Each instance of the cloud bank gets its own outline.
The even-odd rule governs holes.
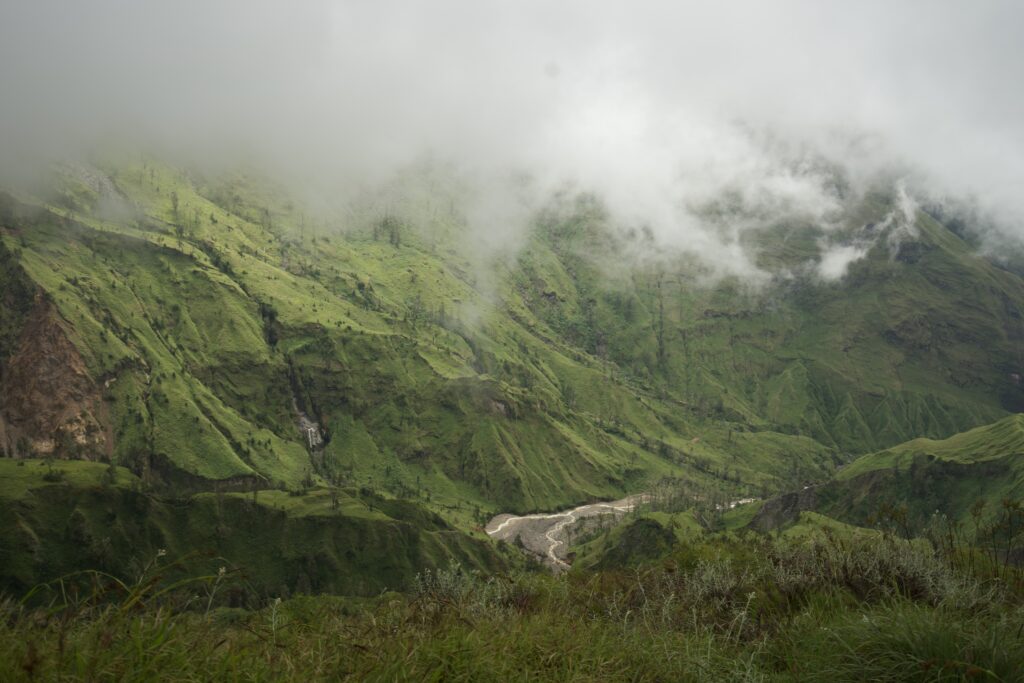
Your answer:
[[[618,221],[648,227],[663,241],[699,252],[726,268],[747,269],[734,246],[746,222],[779,213],[828,225],[836,209],[835,167],[854,189],[885,172],[937,197],[966,197],[1003,235],[1024,236],[1024,63],[1024,45],[1017,34],[1024,17],[1021,3],[935,1],[828,3],[806,1],[709,3],[517,2],[276,2],[265,0],[199,2],[6,0],[0,10],[0,153],[5,169],[119,140],[159,145],[189,159],[212,163],[244,155],[327,192],[344,194],[384,180],[428,153],[450,161],[486,189],[512,173],[528,176],[538,195],[568,182],[600,195]],[[522,213],[517,202],[487,200],[479,206],[502,205],[501,212],[469,211],[489,242],[505,243]],[[842,272],[854,253],[843,251],[820,267],[824,278]],[[728,196],[731,220],[709,226],[706,214]]]

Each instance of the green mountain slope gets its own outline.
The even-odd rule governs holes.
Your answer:
[[[588,258],[576,258],[571,272],[576,292],[535,298],[571,339],[577,330],[598,330],[591,335],[620,367],[662,378],[664,388],[701,413],[721,419],[805,435],[847,453],[864,453],[920,436],[943,437],[1020,408],[1021,306],[1024,296],[1020,279],[975,256],[964,242],[922,212],[917,213],[913,237],[905,237],[897,248],[869,222],[850,229],[845,239],[875,239],[865,258],[852,264],[846,280],[826,285],[799,271],[800,260],[820,249],[821,231],[809,237],[790,227],[766,229],[755,238],[766,252],[802,238],[807,249],[773,264],[779,281],[758,289],[727,281],[714,288],[697,286],[692,267],[662,265],[621,282],[604,277],[602,263],[629,246],[619,244],[602,251],[584,229],[555,245],[569,254],[589,250]],[[852,218],[885,216],[890,199],[877,196],[852,213]],[[590,303],[587,312],[574,310],[570,303],[581,298]]]
[[[834,479],[819,485],[806,487],[748,507],[756,509],[745,526],[762,531],[787,527],[805,515],[817,513],[850,524],[873,527],[879,525],[906,536],[944,536],[951,532],[972,542],[1011,547],[1024,529],[1024,517],[1020,505],[1024,492],[1024,414],[1014,414],[994,423],[963,432],[942,440],[919,438],[859,458],[840,470]]]
[[[922,530],[935,514],[966,525],[969,532],[1001,515],[1004,501],[1020,501],[1024,495],[1024,415],[1016,414],[994,423],[958,434],[944,440],[916,439],[883,451],[859,458],[839,473],[835,483],[823,487],[818,497],[818,510],[837,518],[862,523],[886,509],[905,510],[907,528]]]
[[[38,583],[88,568],[133,581],[156,557],[165,555],[179,563],[177,571],[214,573],[221,567],[241,570],[249,595],[286,596],[294,592],[375,595],[384,590],[406,589],[418,571],[447,568],[454,563],[491,572],[505,565],[489,544],[459,532],[417,505],[383,498],[365,490],[314,491],[300,497],[277,491],[263,491],[256,494],[204,493],[187,500],[168,499],[140,491],[140,481],[126,470],[88,462],[63,463],[55,470],[41,461],[0,459],[0,589],[21,595]]]
[[[485,261],[474,255],[455,191],[428,172],[402,179],[385,201],[370,200],[341,219],[313,219],[281,189],[238,173],[209,179],[146,160],[64,170],[47,193],[7,195],[1,208],[4,303],[0,315],[3,402],[0,442],[8,455],[111,460],[136,472],[146,486],[186,491],[357,485],[418,502],[466,526],[491,512],[547,509],[643,489],[662,477],[682,478],[712,491],[762,494],[828,476],[846,458],[920,436],[939,438],[999,418],[1020,401],[1023,282],[975,255],[958,237],[921,211],[899,243],[886,223],[895,200],[880,193],[849,209],[845,228],[830,236],[804,225],[768,226],[747,239],[773,280],[755,287],[733,279],[709,281],[703,266],[684,254],[652,258],[647,237],[615,227],[592,197],[556,201],[538,219],[514,258]],[[808,269],[830,240],[870,240],[872,246],[841,283],[824,284]]]
[[[967,465],[977,465],[987,462],[1006,458],[1014,462],[1024,459],[1024,413],[1007,417],[993,424],[979,427],[943,440],[934,440],[925,438],[915,439],[878,453],[868,455],[858,459],[838,473],[837,480],[850,480],[873,471],[887,469],[902,471],[912,468],[917,460],[939,461]]]

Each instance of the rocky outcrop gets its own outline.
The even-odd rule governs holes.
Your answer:
[[[2,382],[0,386],[0,435],[7,453],[16,457],[43,456],[93,460],[109,458],[113,446],[107,409],[98,386],[89,373],[81,355],[67,336],[59,313],[43,293],[36,292],[32,306],[14,346],[14,351],[3,363]]]

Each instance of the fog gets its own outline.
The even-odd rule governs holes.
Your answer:
[[[796,216],[830,227],[837,209],[836,170],[854,195],[883,177],[933,201],[964,200],[996,233],[1024,237],[1024,41],[1019,40],[1024,5],[1012,2],[797,2],[664,3],[563,2],[270,2],[266,0],[196,2],[3,0],[0,16],[0,156],[5,174],[110,144],[146,144],[194,164],[256,163],[325,198],[343,198],[379,183],[428,154],[451,163],[478,186],[467,212],[482,244],[513,245],[535,203],[566,185],[597,193],[622,225],[648,226],[661,241],[695,251],[724,272],[750,272],[754,266],[736,246],[740,232],[772,216]],[[822,277],[835,280],[866,247],[844,244],[827,253],[819,268]],[[729,220],[708,220],[708,207],[730,196]]]

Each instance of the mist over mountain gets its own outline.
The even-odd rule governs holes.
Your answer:
[[[700,3],[522,2],[67,2],[0,2],[0,680],[159,680],[1019,680],[1024,663],[1024,158],[1022,7],[1010,2]]]
[[[651,228],[661,241],[692,249],[726,272],[748,272],[752,266],[736,253],[736,232],[778,216],[798,216],[828,227],[840,202],[876,183],[904,182],[911,196],[971,200],[998,233],[1019,238],[1024,207],[1017,189],[1024,178],[1021,81],[1020,47],[1013,30],[1021,16],[1013,2],[967,9],[959,3],[860,3],[854,8],[825,8],[809,2],[741,3],[718,9],[650,4],[628,9],[611,3],[518,3],[502,7],[438,4],[313,2],[286,8],[274,3],[194,3],[168,8],[156,3],[99,2],[82,5],[46,1],[2,9],[3,158],[5,171],[19,170],[26,161],[68,157],[117,140],[173,153],[179,162],[217,167],[251,161],[334,209],[362,188],[379,185],[427,154],[453,164],[478,186],[473,223],[483,242],[507,243],[523,230],[530,211],[507,212],[507,177],[528,178],[535,204],[566,183],[600,197],[620,223]],[[702,212],[725,195],[743,218],[722,235]]]

